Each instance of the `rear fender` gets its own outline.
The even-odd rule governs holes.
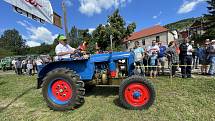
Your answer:
[[[61,68],[65,68],[70,69],[74,71],[79,75],[81,80],[85,81],[90,80],[92,80],[95,68],[94,63],[89,62],[91,61],[85,60],[76,60],[72,61],[62,61],[54,62],[50,63],[45,66],[39,71],[38,76],[37,88],[40,88],[43,82],[43,79],[49,72],[55,70],[53,69]]]

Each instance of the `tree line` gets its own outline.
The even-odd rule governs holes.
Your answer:
[[[88,29],[78,29],[77,27],[73,26],[67,37],[68,37],[68,41],[71,46],[75,48],[77,48],[83,41],[87,41],[89,44],[89,49],[88,51],[92,53],[95,51],[95,46],[97,42],[99,46],[100,46],[102,50],[109,50],[110,48],[110,37],[112,34],[113,40],[113,45],[114,50],[122,50],[122,46],[121,46],[125,38],[130,36],[134,31],[136,27],[135,23],[126,24],[126,23],[122,16],[120,15],[119,10],[116,10],[112,15],[108,16],[106,23],[107,24],[101,24],[91,33],[90,34]],[[46,54],[55,55],[54,49],[58,42],[57,37],[54,41],[53,44],[49,45],[45,43],[42,43],[41,46],[35,47],[31,47],[31,48],[26,45],[26,40],[22,38],[22,37],[19,32],[15,29],[10,29],[12,30],[7,30],[1,35],[0,42],[0,57],[3,56],[19,55],[34,54]]]

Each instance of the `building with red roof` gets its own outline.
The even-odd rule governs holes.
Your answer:
[[[140,45],[143,47],[151,45],[152,41],[154,40],[161,42],[165,45],[167,45],[169,42],[174,40],[174,36],[173,33],[166,28],[162,26],[158,25],[155,26],[141,30],[141,31],[133,33],[133,34],[124,41],[126,46],[126,49],[129,50],[133,49],[134,45],[135,40],[136,41],[139,41]]]

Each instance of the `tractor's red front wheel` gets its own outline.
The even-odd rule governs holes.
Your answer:
[[[153,85],[149,81],[142,77],[138,76],[133,76],[124,80],[120,86],[119,92],[119,96],[121,104],[126,108],[131,109],[146,109],[150,107],[153,103],[155,99],[155,91]]]

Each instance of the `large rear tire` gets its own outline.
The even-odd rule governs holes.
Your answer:
[[[122,106],[128,109],[134,110],[138,110],[147,109],[154,103],[155,97],[155,91],[153,86],[151,82],[144,78],[140,76],[135,76],[137,75],[130,77],[124,80],[121,84],[119,90],[119,99]]]
[[[43,96],[48,105],[51,109],[59,111],[70,110],[74,109],[84,103],[84,97],[85,91],[84,86],[84,82],[80,80],[79,76],[73,71],[68,69],[62,68],[58,68],[48,73],[46,77],[43,80],[42,90]]]

